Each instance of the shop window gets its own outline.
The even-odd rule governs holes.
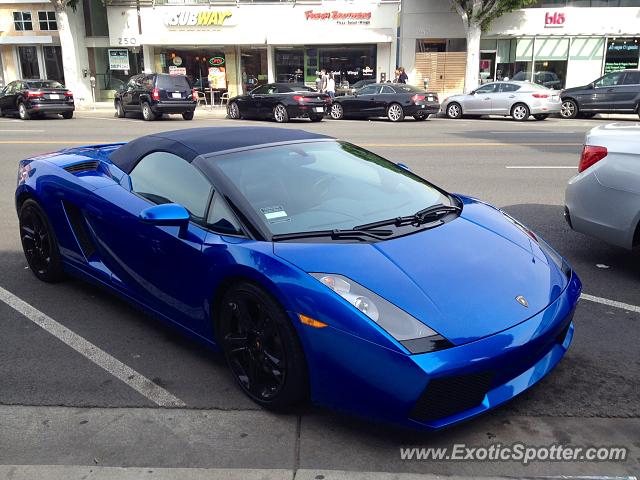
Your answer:
[[[56,17],[55,11],[39,11],[38,14],[39,28],[43,31],[54,31],[58,30],[57,26]]]
[[[99,36],[109,36],[107,13],[106,7],[102,0],[83,0],[83,6],[85,27],[86,35],[90,37]]]
[[[241,51],[241,70],[243,90],[244,92],[248,92],[259,85],[267,83],[267,52],[266,48],[255,49],[243,48]]]
[[[416,53],[449,52],[466,52],[466,38],[452,38],[450,39],[416,39]]]
[[[328,46],[318,48],[319,54],[319,68],[333,73],[335,79],[336,85],[351,85],[361,80],[374,80],[377,78],[376,69],[376,61],[377,47],[374,45],[351,45],[347,46]]]
[[[32,16],[31,12],[25,11],[19,12],[13,12],[14,27],[16,31],[29,31],[33,30]]]
[[[296,83],[300,84],[304,83],[304,51],[302,48],[298,49],[275,48],[275,68],[276,82],[283,83]]]
[[[637,69],[639,64],[640,46],[640,38],[627,38],[621,38],[609,39],[607,44],[604,73],[627,69]]]
[[[34,46],[18,46],[18,54],[20,66],[21,78],[31,78],[33,79],[40,78],[40,72],[37,54],[37,48]]]
[[[64,84],[64,75],[61,46],[43,46],[44,65],[47,79],[51,80],[55,80],[63,84]]]

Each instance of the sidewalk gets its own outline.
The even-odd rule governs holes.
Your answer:
[[[115,109],[112,102],[96,102],[94,105],[90,104],[83,105],[76,108],[76,113],[80,113],[83,115],[94,115],[105,116],[105,114],[111,114],[115,117]],[[217,105],[212,108],[210,105],[206,105],[200,104],[196,109],[195,113],[196,117],[215,118],[226,118],[227,114],[225,105],[221,106]]]

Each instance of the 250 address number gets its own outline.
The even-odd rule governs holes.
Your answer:
[[[137,39],[134,37],[118,37],[118,45],[137,45]]]

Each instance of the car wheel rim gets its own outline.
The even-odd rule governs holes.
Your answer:
[[[24,118],[26,115],[26,109],[22,103],[19,107],[19,114],[21,118]]]
[[[335,119],[340,119],[342,116],[342,107],[338,104],[333,104],[331,108],[331,117]]]
[[[389,107],[389,113],[388,111],[389,118],[393,121],[397,121],[400,119],[401,113],[401,109],[402,108],[397,105],[391,105],[393,106]]]
[[[42,275],[46,273],[51,262],[51,253],[52,249],[51,240],[45,221],[39,212],[32,207],[28,208],[21,218],[20,227],[21,239],[26,259],[29,266],[32,270]]]
[[[561,107],[561,115],[566,118],[571,117],[574,115],[575,109],[575,105],[571,102],[563,102],[562,106]]]
[[[457,105],[453,105],[449,106],[449,116],[452,117],[457,117],[459,114],[459,109]]]
[[[149,113],[149,109],[148,105],[145,104],[143,107],[143,113],[144,117],[148,119],[150,117]]]
[[[252,396],[263,401],[272,400],[281,390],[285,382],[286,374],[286,360],[284,347],[274,321],[264,304],[252,294],[245,292],[237,292],[231,296],[224,308],[223,317],[224,328],[222,342],[231,370],[242,387]]]
[[[230,107],[230,117],[233,119],[237,119],[238,117],[238,108],[237,104],[233,103]]]
[[[276,121],[281,122],[284,120],[285,116],[284,106],[278,105],[275,110],[274,114]]]
[[[519,120],[524,119],[524,118],[526,114],[526,109],[522,106],[517,106],[514,110],[513,114],[514,118],[515,118]]]

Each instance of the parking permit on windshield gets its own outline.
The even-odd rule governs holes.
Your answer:
[[[267,220],[275,220],[280,219],[287,216],[286,212],[282,206],[275,206],[271,207],[266,207],[260,209],[263,214]]]

